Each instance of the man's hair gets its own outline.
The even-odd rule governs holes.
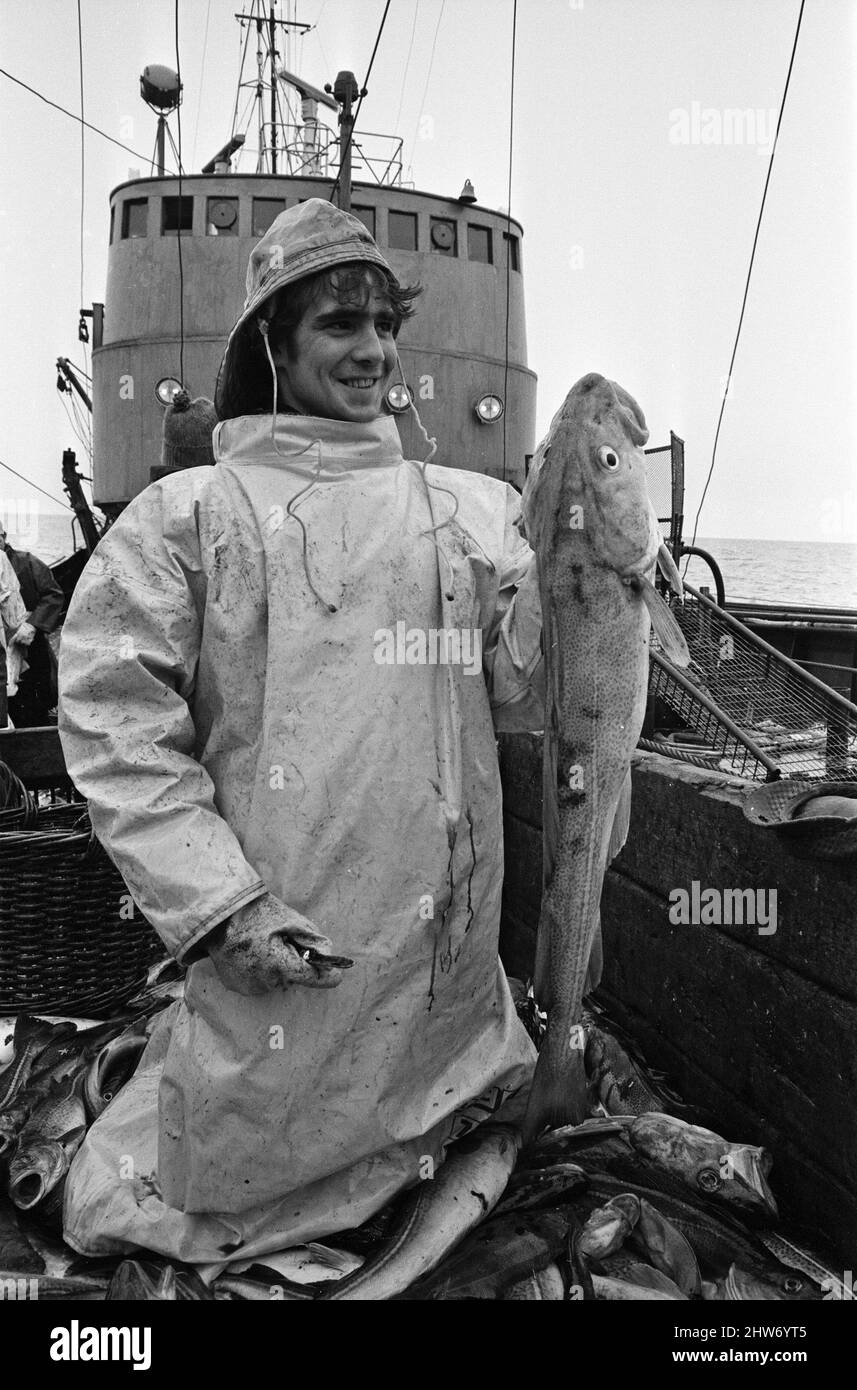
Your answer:
[[[373,291],[381,293],[389,300],[394,320],[393,336],[398,336],[401,324],[415,313],[413,302],[422,291],[421,286],[402,286],[382,268],[369,263],[350,262],[338,267],[333,267],[304,278],[274,294],[240,330],[223,366],[223,375],[217,394],[219,419],[224,420],[250,414],[271,414],[273,402],[271,372],[262,334],[259,330],[258,317],[267,318],[269,343],[273,352],[284,346],[287,357],[294,360],[296,354],[295,333],[306,312],[326,293],[344,307],[365,308]]]

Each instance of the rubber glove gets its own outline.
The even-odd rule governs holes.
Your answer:
[[[317,931],[310,921],[269,893],[241,908],[211,933],[205,944],[219,978],[226,988],[244,995],[258,995],[292,984],[331,989],[341,983],[343,971],[354,963],[346,958],[329,956],[331,941]],[[323,963],[328,955],[330,963]]]
[[[36,628],[26,620],[18,627],[11,640],[21,646],[29,646],[32,642],[36,634]]]

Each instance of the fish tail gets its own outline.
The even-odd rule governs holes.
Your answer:
[[[529,1143],[547,1127],[554,1128],[565,1125],[582,1123],[587,1117],[589,1096],[584,1063],[584,1055],[576,1029],[566,1030],[567,1039],[549,1022],[537,1063],[523,1126],[523,1143]]]

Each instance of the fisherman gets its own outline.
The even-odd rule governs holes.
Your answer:
[[[499,479],[404,459],[384,393],[401,374],[395,340],[419,290],[401,286],[362,222],[324,201],[312,198],[280,215],[250,255],[245,307],[230,335],[216,388],[215,466],[166,475],[133,500],[100,543],[76,588],[63,634],[59,728],[70,777],[89,799],[93,825],[143,913],[188,972],[183,1000],[163,1014],[135,1077],[92,1128],[68,1176],[65,1237],[84,1254],[146,1246],[178,1259],[203,1262],[293,1245],[362,1223],[400,1190],[432,1175],[449,1143],[489,1116],[520,1117],[536,1054],[515,1012],[497,952],[503,863],[501,797],[494,731],[539,728],[544,700],[538,591],[532,553],[516,529],[520,498]]]
[[[9,558],[0,544],[0,729],[6,728],[8,723],[8,701],[16,692],[27,643],[26,624],[27,614],[17,575]],[[0,522],[0,532],[5,539],[5,533]]]
[[[56,721],[57,690],[56,661],[46,636],[58,628],[65,602],[64,594],[47,565],[30,552],[13,548],[8,542],[6,529],[0,524],[0,549],[4,550],[19,582],[20,590],[27,613],[14,635],[14,641],[25,650],[27,669],[21,674],[17,693],[9,698],[9,711],[16,727],[45,725]]]

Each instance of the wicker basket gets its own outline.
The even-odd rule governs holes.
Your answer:
[[[85,802],[39,807],[21,784],[17,818],[13,807],[7,806],[0,816],[0,1015],[34,1012],[91,1016],[106,1014],[132,996],[145,982],[149,965],[164,953],[164,946],[136,907],[128,918],[130,900],[124,881],[93,834]]]

